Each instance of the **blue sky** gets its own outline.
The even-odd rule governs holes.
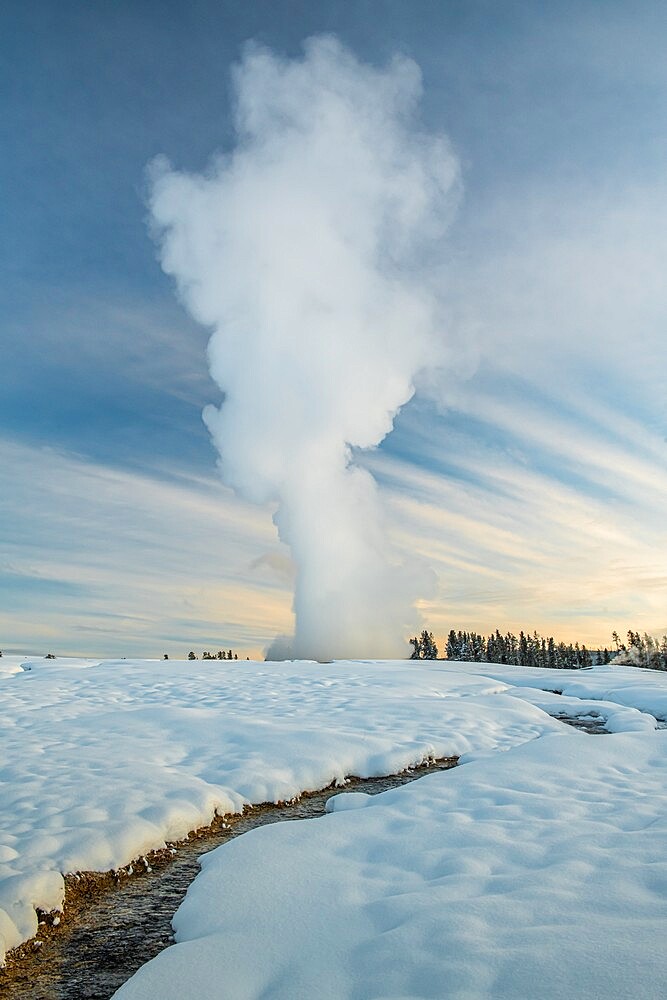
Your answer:
[[[204,171],[211,155],[232,145],[230,69],[248,38],[295,58],[309,35],[332,31],[364,61],[382,66],[398,51],[414,59],[423,71],[423,127],[447,133],[462,166],[462,200],[443,249],[442,280],[450,363],[433,385],[423,385],[379,450],[363,459],[381,483],[393,539],[407,552],[419,552],[438,573],[437,591],[423,602],[424,619],[439,637],[450,628],[529,628],[593,644],[609,642],[612,628],[667,631],[665,494],[667,482],[666,314],[667,12],[655,3],[307,2],[136,3],[13,3],[4,6],[1,43],[3,241],[0,280],[0,449],[3,473],[0,500],[0,647],[42,651],[150,655],[224,646],[257,655],[277,632],[289,631],[293,574],[287,550],[277,542],[270,509],[250,507],[222,484],[200,410],[221,397],[206,368],[206,335],[180,307],[148,232],[146,165],[162,153],[179,169]]]

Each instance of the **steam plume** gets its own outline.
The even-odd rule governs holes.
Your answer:
[[[206,175],[179,174],[161,159],[152,164],[150,205],[164,270],[175,278],[181,298],[195,319],[213,329],[208,351],[211,375],[226,395],[220,410],[208,405],[203,417],[220,453],[223,477],[234,489],[254,502],[276,501],[275,521],[281,538],[290,546],[297,569],[294,602],[296,628],[291,652],[298,657],[403,656],[407,630],[415,627],[413,603],[421,585],[416,572],[398,564],[386,539],[377,484],[354,460],[352,449],[375,448],[391,430],[396,413],[413,395],[416,375],[437,358],[436,299],[429,281],[428,249],[437,244],[456,198],[459,167],[445,139],[419,132],[414,125],[421,89],[420,69],[411,61],[397,56],[384,71],[363,65],[332,36],[308,39],[302,60],[286,60],[265,49],[249,45],[235,73],[237,145],[231,153],[216,158]]]

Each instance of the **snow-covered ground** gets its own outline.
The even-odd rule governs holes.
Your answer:
[[[667,927],[667,736],[646,713],[667,716],[667,676],[630,667],[551,672],[485,665],[407,662],[263,663],[211,661],[50,661],[4,657],[0,662],[1,795],[0,832],[0,932],[5,950],[36,932],[35,906],[54,908],[62,902],[64,871],[114,868],[245,803],[282,800],[351,775],[391,773],[429,757],[461,755],[463,766],[377,797],[342,794],[324,819],[257,829],[210,854],[175,919],[178,943],[151,962],[116,994],[123,999],[190,996],[242,998],[501,997],[659,997],[667,971],[663,943]],[[547,712],[602,715],[615,735],[595,738],[567,729]]]

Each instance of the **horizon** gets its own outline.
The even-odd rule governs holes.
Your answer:
[[[51,648],[46,652],[26,652],[26,647],[17,648],[5,646],[0,649],[0,656],[45,658],[52,654],[56,659],[145,660],[159,662],[171,660],[180,662],[189,660],[189,653],[193,651],[195,660],[244,663],[248,660],[252,662],[272,662],[261,652],[256,655],[246,653],[242,656],[220,658],[215,654],[223,649],[217,644],[209,644],[209,648],[192,648],[182,655],[174,653],[164,653],[147,656],[138,656],[128,652],[124,654],[106,654],[102,653],[61,651],[54,653]],[[578,645],[592,653],[602,653],[606,651],[613,655],[625,649],[625,641],[632,629],[620,631],[616,630],[620,642],[619,647],[615,648],[613,637],[602,645],[592,646],[571,637],[564,638],[554,635],[543,635],[537,630],[517,629],[497,629],[503,637],[509,634],[518,637],[522,633],[531,638],[536,632],[541,640],[552,640],[557,644],[562,643],[568,647]],[[438,656],[431,659],[445,662],[448,658],[446,654],[448,631],[441,636],[432,633],[438,650]],[[364,658],[379,662],[395,660],[412,659],[410,641],[406,641],[406,655],[402,657],[368,657]],[[354,657],[325,660],[312,660],[312,662],[326,663],[358,659]],[[496,629],[482,633],[477,633],[485,639],[496,634]],[[475,633],[476,629],[452,629],[457,633]],[[295,662],[307,661],[307,658],[287,657]],[[652,638],[659,641],[663,636],[655,633]],[[223,652],[228,653],[229,647],[225,646]],[[451,662],[459,662],[454,657]],[[210,653],[206,658],[203,653]],[[232,653],[237,652],[232,647]]]

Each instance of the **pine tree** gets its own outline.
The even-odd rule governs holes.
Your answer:
[[[436,659],[438,655],[438,650],[432,633],[425,630],[423,630],[420,637],[421,643],[421,654],[423,659]]]
[[[446,648],[446,656],[448,660],[458,660],[460,657],[460,647],[456,633],[453,629],[449,631]]]
[[[556,667],[556,654],[555,645],[553,637],[549,637],[547,643],[547,667],[552,668]]]

